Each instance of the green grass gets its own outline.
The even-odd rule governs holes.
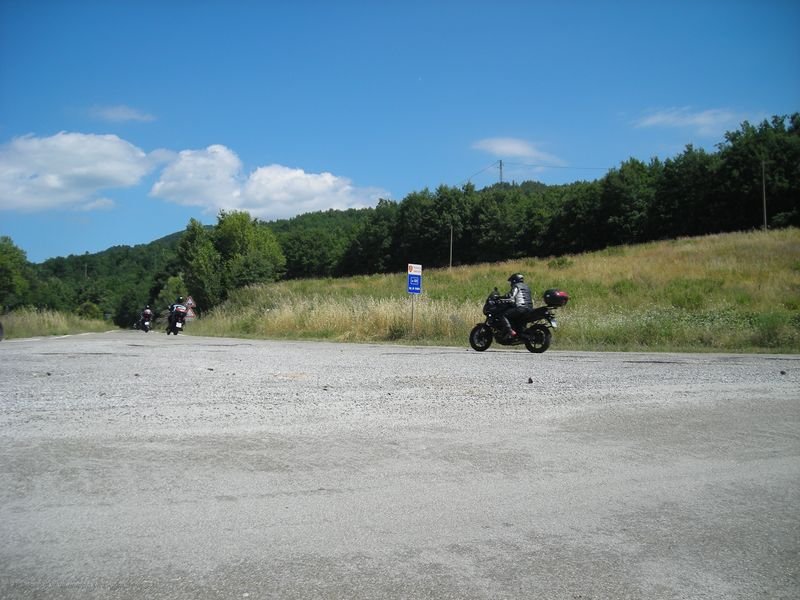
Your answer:
[[[0,316],[5,339],[33,337],[47,335],[63,335],[87,332],[100,332],[115,328],[108,322],[100,320],[89,320],[73,314],[32,308],[21,308]]]
[[[187,332],[202,335],[365,342],[395,342],[419,344],[466,346],[469,329],[483,318],[481,308],[486,295],[496,286],[505,291],[509,274],[521,271],[538,297],[547,287],[565,289],[572,297],[567,307],[559,310],[560,326],[553,338],[554,349],[754,352],[800,353],[800,229],[774,231],[727,234],[611,248],[598,252],[553,258],[527,259],[446,269],[426,269],[423,273],[423,295],[412,297],[406,293],[407,273],[332,279],[295,280],[237,290],[226,303],[187,327]]]

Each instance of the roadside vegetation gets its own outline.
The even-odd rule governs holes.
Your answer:
[[[102,332],[114,328],[113,324],[101,319],[83,317],[76,314],[46,309],[38,309],[26,307],[22,307],[0,316],[0,321],[5,339],[35,337],[49,335],[64,335],[88,332]]]
[[[423,270],[423,294],[413,297],[406,292],[406,272],[337,278],[308,278],[253,285],[234,290],[225,302],[187,326],[187,333],[197,335],[458,346],[466,348],[469,329],[483,319],[481,309],[485,297],[496,285],[503,293],[508,287],[506,279],[513,272],[522,272],[539,298],[546,288],[560,288],[572,295],[568,306],[558,311],[560,325],[554,334],[552,349],[627,351],[699,351],[800,353],[800,229],[790,228],[765,232],[733,233],[612,247],[597,252]],[[94,314],[19,307],[0,317],[6,339],[105,331],[114,325]]]
[[[234,291],[224,303],[187,327],[187,332],[198,335],[448,345],[466,347],[469,329],[483,318],[481,308],[486,295],[496,286],[507,291],[506,278],[513,272],[522,272],[538,297],[546,288],[560,288],[572,295],[568,306],[558,310],[560,325],[553,338],[553,349],[758,352],[800,353],[800,229],[790,228],[776,231],[723,234],[609,248],[601,251],[550,258],[532,258],[486,264],[424,270],[422,295],[412,298],[406,291],[407,273],[397,273],[333,279],[302,279],[250,286]]]

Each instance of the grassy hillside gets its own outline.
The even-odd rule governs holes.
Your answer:
[[[189,332],[202,335],[335,340],[364,342],[385,341],[461,346],[466,347],[469,329],[482,319],[481,308],[486,295],[495,285],[505,292],[507,277],[514,272],[522,272],[536,294],[555,286],[571,293],[570,305],[560,311],[560,328],[554,333],[553,349],[800,352],[800,229],[788,229],[767,232],[736,233],[612,248],[599,252],[549,259],[529,259],[446,269],[432,269],[423,271],[423,294],[412,299],[406,292],[406,273],[335,279],[296,280],[238,290],[227,303],[189,326]]]

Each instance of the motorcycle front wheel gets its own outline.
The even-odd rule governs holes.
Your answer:
[[[485,324],[478,324],[470,331],[469,340],[470,346],[475,350],[480,352],[484,351],[490,347],[493,339],[492,332],[490,328]]]
[[[538,324],[532,326],[525,331],[527,338],[525,342],[526,348],[533,353],[543,353],[549,348],[551,341],[551,332],[546,326]]]

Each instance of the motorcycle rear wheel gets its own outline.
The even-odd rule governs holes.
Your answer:
[[[478,324],[470,331],[469,340],[470,346],[475,350],[480,352],[484,351],[490,347],[493,339],[492,332],[490,328],[485,324]]]
[[[546,326],[538,324],[532,326],[525,331],[528,338],[525,342],[526,347],[530,353],[543,353],[549,348],[551,341],[551,332]]]

